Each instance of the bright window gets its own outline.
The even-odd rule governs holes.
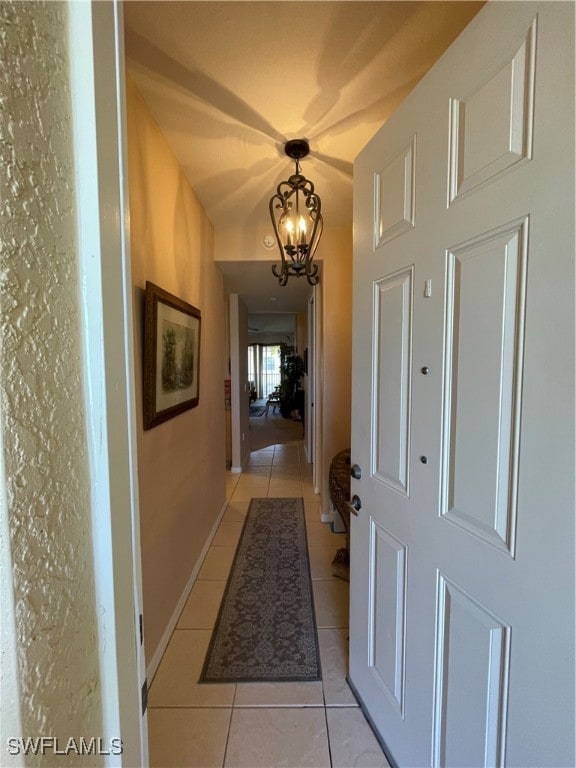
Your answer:
[[[279,345],[269,345],[253,344],[248,346],[248,377],[250,382],[253,382],[256,389],[258,398],[267,398],[280,383],[280,349]]]

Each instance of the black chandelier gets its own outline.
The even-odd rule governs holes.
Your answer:
[[[285,143],[285,154],[295,161],[295,173],[285,181],[280,182],[275,193],[270,200],[269,207],[275,235],[281,257],[281,265],[272,265],[272,271],[282,287],[286,285],[289,277],[306,275],[309,284],[315,285],[319,282],[318,265],[312,263],[322,233],[323,223],[320,197],[314,192],[314,185],[301,174],[299,160],[309,154],[309,143],[304,139],[294,139]]]

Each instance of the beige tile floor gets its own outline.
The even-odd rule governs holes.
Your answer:
[[[320,522],[320,506],[312,488],[310,465],[306,464],[301,441],[286,445],[274,445],[252,453],[249,466],[243,475],[227,475],[228,507],[179,620],[150,689],[148,714],[150,762],[152,768],[241,768],[283,768],[387,768],[387,762],[346,682],[348,618],[348,584],[332,576],[330,564],[336,550],[343,544],[343,536],[332,534],[328,526]],[[251,497],[298,496],[304,499],[323,678],[322,682],[267,684],[197,684],[199,675]]]

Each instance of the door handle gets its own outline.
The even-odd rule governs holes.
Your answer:
[[[360,498],[356,495],[354,495],[351,500],[348,504],[350,512],[356,516],[358,516],[358,513],[362,506]]]
[[[354,464],[351,468],[351,477],[355,479],[361,479],[362,473],[361,468],[358,464]]]

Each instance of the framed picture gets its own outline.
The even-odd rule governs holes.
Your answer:
[[[199,404],[199,376],[201,313],[198,309],[150,282],[146,282],[145,302],[144,345],[144,390],[143,394],[144,416],[144,430],[149,429]]]

